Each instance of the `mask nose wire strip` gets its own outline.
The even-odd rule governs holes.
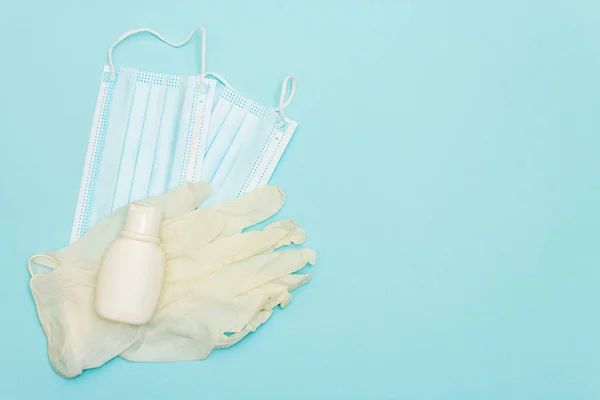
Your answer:
[[[201,46],[201,71],[199,76],[201,83],[206,74],[206,30],[201,26],[196,26],[184,40],[178,43],[174,43],[169,41],[161,34],[155,30],[150,28],[140,28],[128,31],[121,35],[110,47],[108,51],[108,59],[111,72],[114,77],[115,70],[112,53],[115,47],[129,37],[139,33],[146,32],[151,34],[170,46],[177,48],[181,47],[189,42],[197,31],[202,31]]]
[[[54,269],[60,265],[59,261],[55,258],[51,256],[44,254],[37,254],[32,256],[31,256],[28,261],[28,269],[31,276],[35,275],[32,269],[32,263],[37,259],[48,259],[55,265],[47,264],[40,264],[48,268]]]
[[[294,77],[287,75],[283,82],[280,96],[279,107],[278,105],[280,117],[283,123],[285,123],[285,118],[284,111],[289,105],[293,99],[296,91],[296,80]],[[286,101],[285,97],[288,85],[291,80],[291,91]]]

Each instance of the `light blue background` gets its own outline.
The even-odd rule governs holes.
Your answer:
[[[600,2],[589,0],[418,1],[266,0],[249,1],[65,0],[44,1],[4,0],[0,5],[0,173],[1,247],[0,292],[0,398],[11,399],[520,399],[600,399],[600,244]],[[276,105],[281,80],[289,73],[298,79],[298,93],[287,113],[301,124],[271,182],[281,184],[289,197],[280,217],[294,217],[310,236],[307,244],[319,251],[312,283],[294,293],[292,305],[234,348],[213,353],[206,361],[163,364],[134,364],[119,359],[70,381],[57,376],[48,364],[45,339],[29,292],[26,260],[31,254],[65,246],[69,237],[101,72],[109,45],[125,30],[150,25],[174,40],[182,39],[198,23],[208,30],[208,68],[225,76],[235,88],[266,105]],[[128,41],[114,53],[118,65],[189,74],[197,72],[194,46],[175,51],[146,36]]]

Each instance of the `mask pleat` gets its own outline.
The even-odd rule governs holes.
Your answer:
[[[130,202],[130,198],[131,190],[134,178],[142,134],[144,127],[145,116],[147,112],[148,103],[151,87],[146,77],[138,76],[129,119],[126,135],[124,142],[116,188],[111,211]]]
[[[229,96],[222,96],[218,97],[215,97],[215,105],[210,116],[210,121],[207,138],[206,151],[207,153],[209,151],[216,137],[224,122],[228,116],[234,104]]]
[[[143,133],[141,138],[137,161],[131,192],[130,201],[136,201],[145,197],[148,195],[152,171],[162,118],[163,110],[165,104],[166,88],[162,83],[162,79],[157,76],[155,82],[151,87],[148,100],[147,111],[145,116]]]
[[[131,109],[136,87],[136,75],[128,72],[118,73],[113,95],[113,102],[111,106],[107,124],[107,129],[100,161],[95,193],[92,195],[93,201],[91,208],[88,227],[92,225],[97,221],[111,212],[119,172],[121,157]]]
[[[201,180],[210,182],[223,159],[248,113],[246,109],[233,105],[230,110],[217,133],[215,138],[205,156],[203,168],[201,176]],[[211,125],[213,122],[212,115],[211,117]]]
[[[262,151],[273,129],[275,116],[271,113],[265,113],[259,122],[255,116],[250,114],[235,137],[216,173],[212,182],[214,187],[219,188],[219,191],[215,193],[215,199],[231,199],[239,196],[249,174],[257,160],[258,156]]]
[[[166,191],[171,173],[171,168],[173,161],[173,154],[176,141],[176,133],[178,129],[178,121],[182,106],[184,101],[185,93],[180,87],[174,87],[168,86],[167,91],[158,141],[157,149],[154,162],[154,167],[150,184],[149,195],[159,195]]]

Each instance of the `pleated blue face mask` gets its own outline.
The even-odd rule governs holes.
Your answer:
[[[186,181],[196,181],[200,179],[209,121],[216,84],[215,80],[206,78],[205,57],[206,36],[203,27],[196,27],[182,43],[171,43],[153,29],[142,28],[126,32],[110,48],[108,54],[109,64],[104,69],[97,101],[71,236],[71,241],[77,240],[96,222],[122,205],[153,195],[157,195]],[[189,42],[197,31],[202,31],[201,74],[194,76],[187,76],[158,73],[114,66],[112,56],[113,49],[126,38],[141,32],[150,33],[170,46],[179,47]]]
[[[210,119],[204,162],[200,180],[211,182],[214,190],[207,203],[233,199],[260,185],[268,182],[281,158],[297,126],[297,122],[285,117],[284,110],[292,101],[296,88],[295,78],[288,76],[283,83],[278,108],[267,108],[249,99],[235,90],[219,75],[210,72],[209,80],[215,79],[217,86]],[[291,82],[291,92],[286,100],[287,87]]]

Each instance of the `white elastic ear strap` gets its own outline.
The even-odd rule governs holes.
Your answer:
[[[283,122],[285,122],[285,117],[284,110],[289,106],[295,95],[296,89],[296,79],[291,76],[286,76],[282,84],[282,86],[278,108],[278,111]],[[230,88],[235,90],[220,74],[213,72],[209,72],[208,74],[217,79],[226,86]],[[285,97],[287,90],[288,85],[291,80],[291,90],[290,94],[286,100]]]
[[[296,89],[296,79],[291,76],[286,76],[283,82],[280,96],[279,107],[279,113],[281,118],[284,123],[285,119],[284,111],[289,105],[293,99]],[[291,91],[289,96],[286,101],[285,97],[287,90],[288,84],[291,80]]]
[[[108,59],[111,70],[114,74],[115,69],[114,67],[112,54],[115,47],[129,37],[139,33],[146,32],[152,34],[163,42],[175,48],[178,48],[188,43],[197,31],[202,31],[201,48],[201,67],[200,78],[203,79],[206,73],[206,30],[201,26],[196,26],[182,42],[176,43],[171,42],[158,32],[150,28],[139,28],[126,32],[117,39],[116,42],[111,45],[108,51]]]

